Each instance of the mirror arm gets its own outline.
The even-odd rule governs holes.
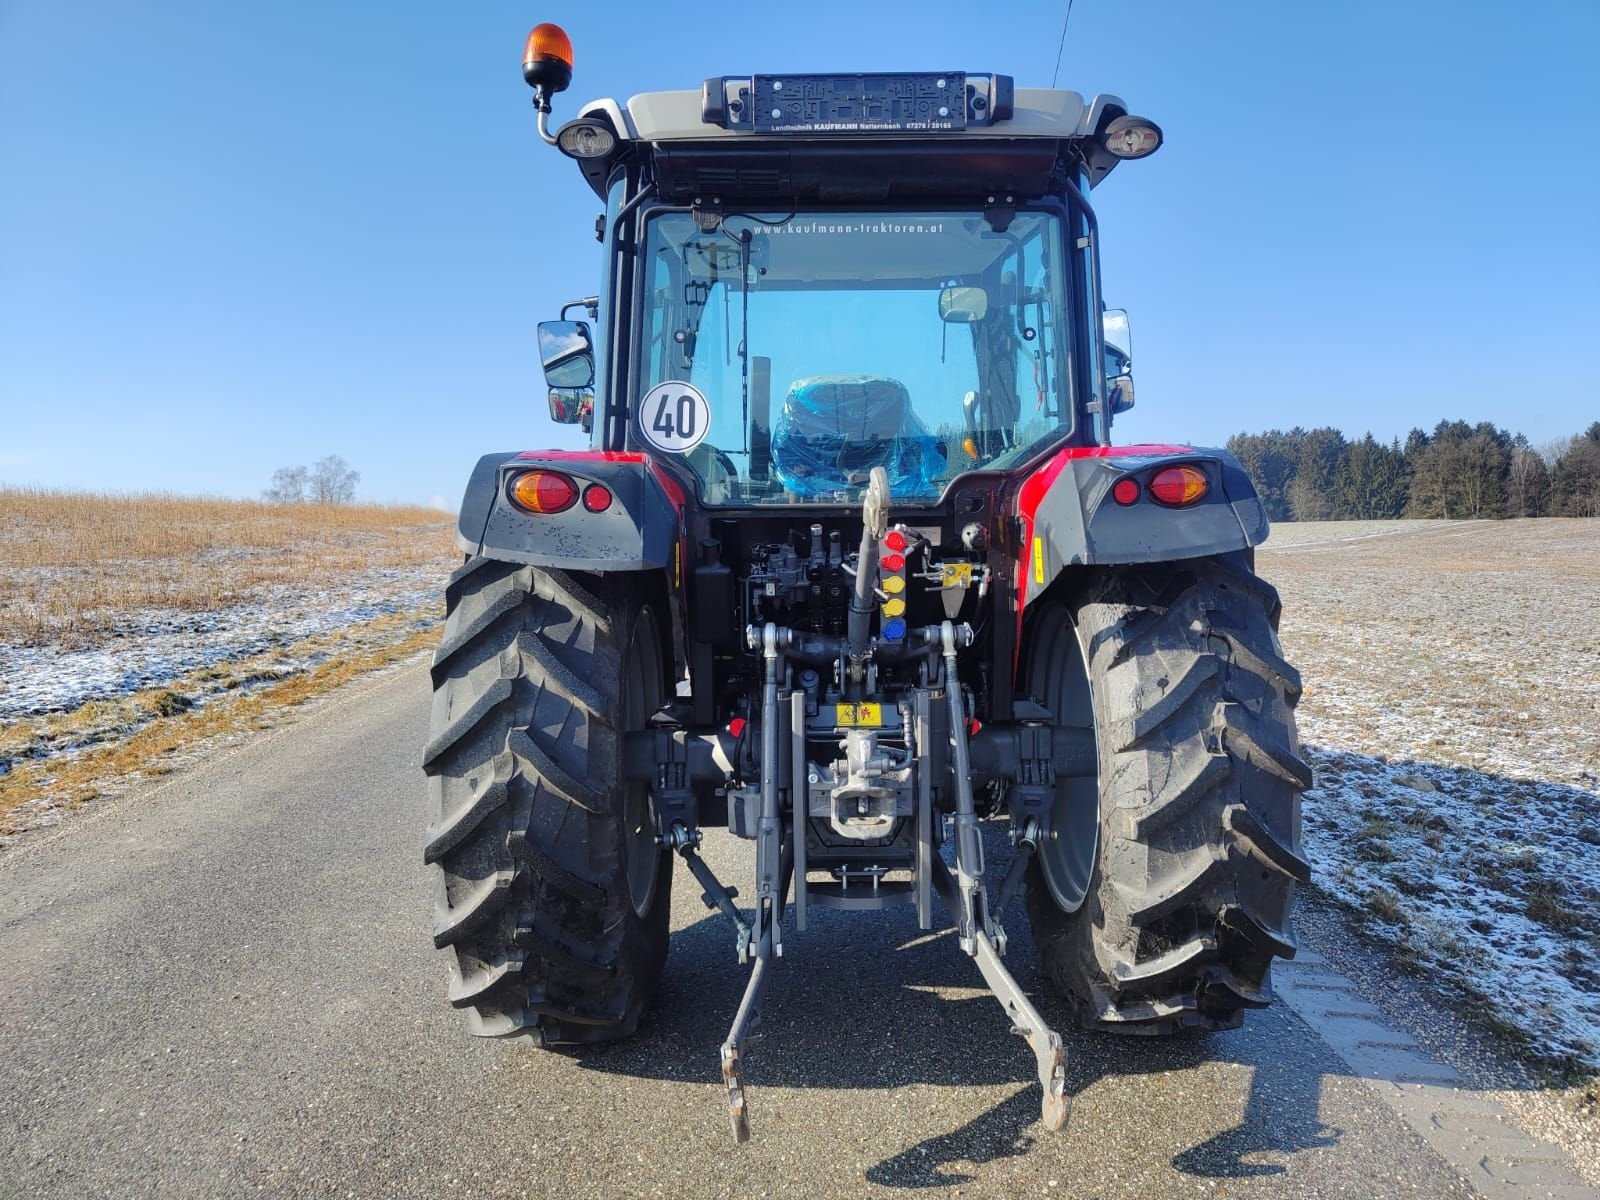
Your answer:
[[[569,301],[562,305],[558,319],[565,320],[570,309],[581,307],[586,309],[589,319],[597,321],[599,300],[597,295]]]

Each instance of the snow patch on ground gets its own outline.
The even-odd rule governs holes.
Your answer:
[[[1600,521],[1322,523],[1278,526],[1257,565],[1284,597],[1282,641],[1306,681],[1298,726],[1317,780],[1303,800],[1305,847],[1318,886],[1360,911],[1369,929],[1429,975],[1527,1033],[1536,1054],[1600,1064],[1600,683]]]
[[[0,642],[0,721],[72,710],[89,701],[119,697],[146,688],[163,686],[195,670],[285,647],[312,635],[440,602],[441,584],[437,566],[376,569],[347,577],[336,584],[312,588],[281,585],[261,589],[254,602],[205,612],[152,608],[118,616],[101,644],[76,651]]]
[[[1370,928],[1398,946],[1428,974],[1436,975],[1533,1035],[1542,1054],[1600,1062],[1600,945],[1600,796],[1592,790],[1411,761],[1395,761],[1312,745],[1306,749],[1317,783],[1304,797],[1305,847],[1317,885],[1364,908]]]

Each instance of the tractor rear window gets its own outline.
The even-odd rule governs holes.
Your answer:
[[[935,499],[951,477],[975,467],[1006,467],[1071,425],[1067,377],[1066,273],[1058,218],[1045,212],[1019,212],[1004,233],[995,232],[979,212],[729,214],[714,231],[701,230],[687,211],[655,215],[648,225],[640,393],[633,403],[632,440],[648,449],[683,454],[699,476],[705,503],[726,504],[854,501],[875,465],[886,467],[896,499]]]

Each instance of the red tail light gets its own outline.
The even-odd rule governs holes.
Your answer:
[[[559,513],[571,507],[579,497],[578,488],[572,479],[560,473],[540,470],[530,470],[514,475],[509,482],[508,493],[513,503],[526,511],[542,515]]]
[[[1124,477],[1115,483],[1112,490],[1113,497],[1119,505],[1128,506],[1134,504],[1139,499],[1140,489],[1137,481],[1129,477]]]
[[[1201,469],[1191,464],[1164,468],[1155,474],[1149,484],[1149,492],[1160,503],[1174,507],[1188,506],[1204,498],[1209,488],[1207,477]]]
[[[592,513],[600,513],[609,508],[613,500],[613,493],[601,484],[592,484],[583,492],[583,503],[585,508]]]

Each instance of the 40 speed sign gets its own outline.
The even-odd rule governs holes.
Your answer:
[[[692,385],[679,381],[667,381],[655,386],[644,395],[636,410],[636,418],[641,437],[653,448],[666,453],[681,454],[693,449],[708,434],[710,423],[709,405],[705,396]]]

